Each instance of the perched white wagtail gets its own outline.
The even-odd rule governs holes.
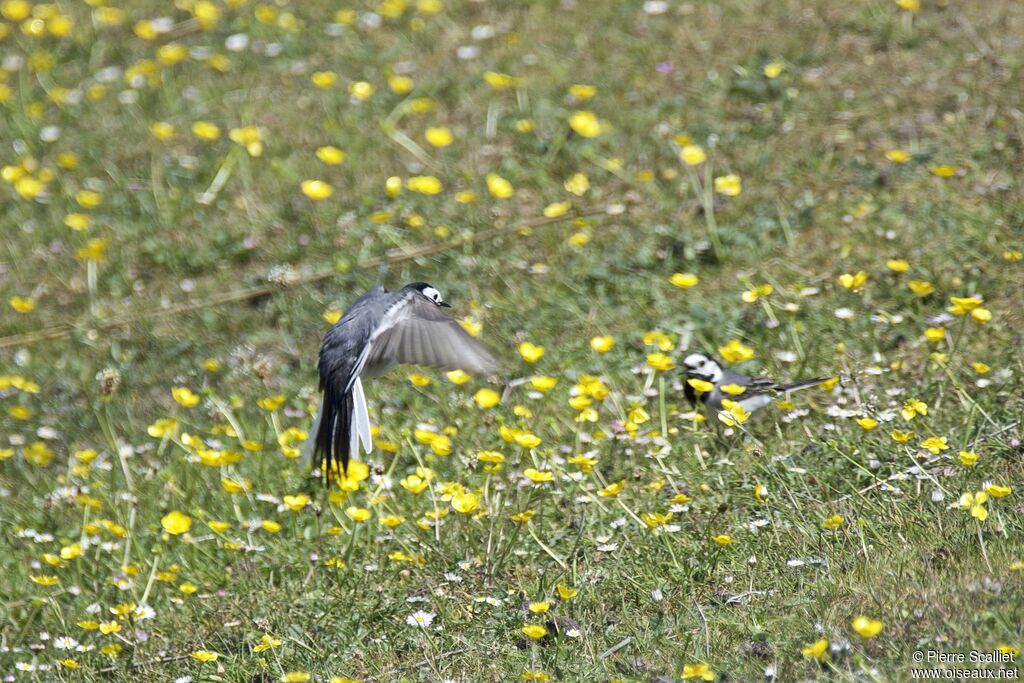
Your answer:
[[[700,393],[688,382],[684,383],[684,392],[688,400],[695,404],[699,400],[710,410],[719,411],[723,408],[722,403],[723,399],[736,401],[748,412],[753,412],[771,403],[778,395],[818,385],[828,381],[832,377],[820,377],[783,384],[766,377],[752,377],[724,368],[717,361],[702,353],[694,353],[687,356],[683,362],[687,378],[705,381],[713,385],[712,391]],[[731,389],[730,385],[742,387],[742,392],[730,393],[722,390],[722,386]]]
[[[357,456],[360,442],[366,454],[373,450],[368,411],[361,378],[381,375],[398,364],[415,364],[485,375],[495,372],[498,364],[489,350],[467,333],[459,323],[440,309],[450,307],[436,288],[424,282],[413,282],[396,292],[389,292],[379,285],[359,298],[327,333],[322,343],[319,356],[320,389],[324,395],[310,437],[314,469],[330,477],[340,463],[342,476],[346,471],[350,457]]]

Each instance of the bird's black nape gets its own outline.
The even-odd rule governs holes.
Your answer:
[[[406,285],[402,291],[417,291],[425,298],[431,301],[438,306],[448,308],[452,306],[444,300],[436,287],[425,282],[418,281]]]
[[[424,289],[433,287],[430,284],[425,282],[418,281],[416,282],[409,283],[402,288],[405,289],[409,289],[418,291],[422,293]]]

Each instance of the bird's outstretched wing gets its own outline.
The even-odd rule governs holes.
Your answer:
[[[413,364],[436,367],[445,370],[461,369],[474,374],[487,375],[496,371],[499,365],[492,353],[482,344],[466,332],[459,323],[442,311],[438,306],[411,291],[395,302],[384,315],[371,337],[357,365],[356,374],[380,374],[396,364]]]

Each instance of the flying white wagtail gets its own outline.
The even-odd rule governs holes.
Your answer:
[[[769,404],[780,394],[815,386],[828,381],[832,377],[821,377],[783,384],[766,377],[752,377],[724,368],[717,361],[702,353],[694,353],[687,356],[683,362],[688,379],[702,380],[713,385],[712,391],[700,393],[688,382],[684,383],[684,392],[688,400],[695,404],[699,400],[710,410],[719,411],[723,408],[722,404],[723,398],[736,401],[748,412],[753,412]],[[742,392],[731,393],[723,391],[721,387],[730,388],[730,385],[742,387]]]
[[[389,292],[382,286],[375,287],[358,299],[324,337],[319,356],[320,389],[323,396],[318,414],[311,430],[310,443],[315,471],[322,470],[328,478],[340,463],[342,475],[346,472],[350,457],[357,456],[360,442],[366,454],[373,450],[368,411],[361,378],[381,375],[398,364],[415,364],[485,375],[497,370],[497,362],[489,350],[476,340],[456,321],[440,309],[450,307],[436,288],[424,282],[413,282],[396,292]]]

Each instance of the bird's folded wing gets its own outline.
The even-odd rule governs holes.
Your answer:
[[[748,393],[763,393],[778,390],[780,385],[774,380],[768,377],[758,377],[752,378],[744,385]]]
[[[453,319],[431,302],[412,297],[397,302],[385,315],[366,348],[359,370],[373,372],[375,368],[386,367],[396,364],[415,364],[435,367],[445,370],[461,369],[474,374],[487,375],[497,370],[497,361],[488,349],[470,335]]]

